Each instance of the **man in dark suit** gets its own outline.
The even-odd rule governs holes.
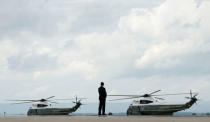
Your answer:
[[[98,115],[101,115],[101,109],[102,111],[102,115],[105,115],[105,109],[106,99],[107,95],[106,90],[104,87],[104,83],[102,82],[101,81],[101,85],[98,89],[99,95],[99,102]]]

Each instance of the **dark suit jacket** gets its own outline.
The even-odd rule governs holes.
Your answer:
[[[98,88],[99,98],[99,100],[105,100],[107,96],[106,89],[105,88],[101,86],[101,87]]]

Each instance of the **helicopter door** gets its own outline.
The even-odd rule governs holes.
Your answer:
[[[141,107],[139,106],[138,105],[139,113],[141,113]]]

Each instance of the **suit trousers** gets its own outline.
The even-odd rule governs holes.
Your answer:
[[[105,115],[105,109],[106,103],[106,99],[99,99],[99,106],[98,111],[98,115],[101,115],[101,111],[102,111],[102,115]]]

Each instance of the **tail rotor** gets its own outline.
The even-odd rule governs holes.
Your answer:
[[[192,90],[190,90],[190,97],[184,97],[187,99],[198,99],[195,97],[199,94],[198,93],[194,93],[194,96]]]
[[[76,94],[75,99],[76,100],[72,102],[76,104],[79,103],[81,104],[81,101],[85,99],[88,99],[86,98],[78,98]]]
[[[192,99],[192,91],[190,89],[190,96]]]
[[[74,103],[78,103],[78,99],[76,94],[75,99],[76,100],[72,102]]]
[[[197,104],[196,101],[200,100],[201,99],[197,99],[196,96],[198,96],[198,93],[194,93],[194,96],[192,90],[190,90],[190,97],[185,97],[186,99],[190,99],[196,102],[194,103]]]

